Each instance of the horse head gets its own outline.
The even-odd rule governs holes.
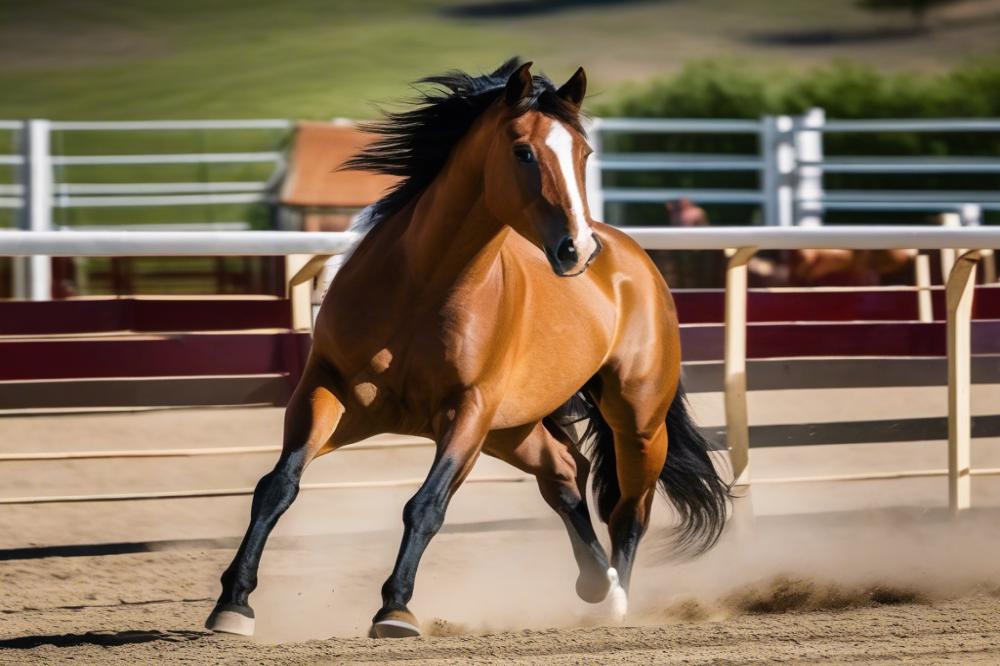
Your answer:
[[[496,124],[487,128],[492,134],[486,156],[484,175],[485,202],[492,214],[527,239],[542,251],[557,275],[569,277],[582,274],[602,249],[601,242],[594,232],[585,193],[584,163],[591,152],[579,121],[579,112],[586,90],[586,75],[582,67],[563,85],[556,90],[545,78],[532,76],[529,63],[525,63],[510,74],[503,92],[496,101]]]

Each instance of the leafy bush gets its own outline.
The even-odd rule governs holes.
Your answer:
[[[615,98],[594,110],[600,116],[700,118],[755,118],[767,114],[799,114],[813,107],[824,108],[828,119],[889,118],[1000,117],[1000,62],[978,62],[938,74],[909,72],[888,73],[863,65],[844,62],[802,72],[762,72],[731,61],[701,61],[690,64],[675,76],[646,85],[623,88]],[[823,147],[827,155],[853,155],[1000,156],[1000,133],[920,133],[842,134],[826,134]],[[690,152],[756,154],[757,138],[748,135],[675,135],[610,135],[605,142],[606,151]],[[830,189],[945,189],[1000,190],[1000,177],[996,174],[861,175],[827,174],[824,184]],[[624,173],[605,175],[607,185],[680,188],[712,187],[757,188],[757,174],[735,173]],[[828,213],[828,221],[920,222],[927,219],[926,214]],[[705,206],[715,223],[746,223],[759,214],[752,206]],[[659,206],[628,206],[628,223],[664,223],[664,213]],[[625,210],[609,210],[611,219],[624,220]]]
[[[826,108],[828,117],[845,118],[911,118],[1000,116],[1000,61],[982,61],[937,74],[910,72],[887,73],[861,64],[843,61],[827,66],[799,72],[777,71],[765,72],[728,60],[693,61],[675,76],[645,85],[625,87],[609,102],[596,108],[597,115],[647,117],[755,118],[764,114],[797,113],[816,106]]]

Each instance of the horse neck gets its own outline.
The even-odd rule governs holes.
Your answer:
[[[402,239],[410,279],[416,282],[447,282],[459,278],[474,262],[480,265],[491,265],[498,254],[508,228],[490,214],[485,205],[483,193],[483,163],[485,156],[484,140],[469,140],[461,143],[443,170],[422,195],[414,207]]]

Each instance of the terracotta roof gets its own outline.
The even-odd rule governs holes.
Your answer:
[[[281,203],[294,206],[342,208],[361,208],[375,201],[398,180],[394,177],[358,171],[339,171],[338,167],[373,139],[373,135],[364,132],[352,125],[344,124],[312,122],[298,123],[290,158],[289,169],[281,190]]]

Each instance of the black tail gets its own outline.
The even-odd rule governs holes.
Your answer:
[[[679,520],[675,533],[675,554],[693,556],[705,552],[717,542],[723,530],[731,497],[729,484],[721,479],[714,467],[707,451],[715,448],[701,433],[689,415],[683,387],[679,387],[667,415],[668,454],[659,478],[661,489],[678,514]],[[590,457],[592,466],[592,486],[599,517],[606,523],[620,497],[612,431],[599,412],[593,395],[601,387],[588,385],[553,417],[560,426],[587,418],[588,424],[578,443]]]
[[[696,555],[708,550],[718,541],[726,522],[727,510],[731,500],[730,485],[721,479],[708,454],[713,447],[712,443],[704,437],[690,416],[683,387],[678,386],[677,394],[668,411],[666,422],[668,437],[668,455],[660,477],[661,489],[680,515],[680,522],[677,529],[677,544],[681,552]]]

